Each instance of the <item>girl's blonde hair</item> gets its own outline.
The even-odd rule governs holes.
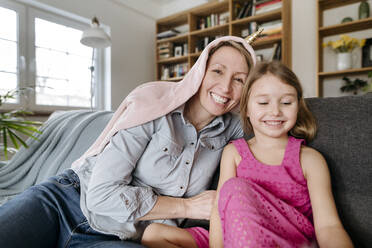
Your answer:
[[[297,93],[297,97],[299,105],[297,116],[297,120],[295,125],[289,132],[289,134],[295,137],[300,138],[304,138],[308,142],[312,140],[315,136],[316,132],[316,123],[315,119],[313,115],[309,110],[304,100],[303,95],[303,91],[299,80],[295,74],[286,66],[278,61],[273,61],[271,62],[263,62],[255,66],[249,76],[245,85],[244,86],[240,102],[240,113],[243,129],[246,134],[251,134],[253,130],[252,126],[248,117],[247,118],[248,107],[248,103],[252,87],[255,82],[262,77],[267,74],[271,74],[279,79],[284,83],[294,87]]]
[[[230,47],[234,48],[240,52],[244,57],[247,63],[248,67],[248,76],[251,71],[254,65],[252,57],[250,53],[244,46],[244,45],[239,42],[238,42],[231,40],[226,40],[228,41],[223,41],[219,43],[214,47],[210,49],[208,56],[207,63],[207,67],[209,62],[209,61],[212,56],[219,48],[227,46]]]

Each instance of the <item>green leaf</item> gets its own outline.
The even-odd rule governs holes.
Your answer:
[[[19,149],[19,145],[17,141],[17,140],[13,134],[13,132],[9,129],[7,129],[9,136],[14,146],[17,150]]]
[[[33,133],[23,129],[22,127],[14,125],[8,125],[8,128],[15,130],[26,135],[27,136],[36,140],[38,140],[34,135],[33,137]]]
[[[12,131],[13,134],[24,147],[28,148],[28,145],[23,141],[21,137],[20,137],[16,134],[13,132]]]
[[[4,154],[5,159],[7,160],[8,158],[7,145],[7,141],[6,128],[4,127],[2,128],[3,138]]]

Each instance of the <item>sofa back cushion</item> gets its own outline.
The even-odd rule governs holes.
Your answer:
[[[345,228],[351,237],[356,247],[369,247],[372,243],[372,92],[361,96],[352,96],[329,98],[312,98],[306,99],[307,104],[316,117],[318,125],[318,131],[314,140],[308,145],[316,149],[323,154],[328,164],[331,175],[333,192],[338,210],[340,216]]]

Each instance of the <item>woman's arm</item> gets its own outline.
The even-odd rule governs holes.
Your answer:
[[[233,177],[236,177],[236,166],[239,162],[241,158],[233,144],[228,144],[224,149],[221,160],[220,169],[220,174],[218,186],[217,191],[217,196],[215,199],[210,220],[209,241],[209,246],[215,248],[223,247],[223,234],[220,217],[218,210],[219,193],[222,186],[227,180]]]
[[[210,190],[201,193],[193,197],[189,198],[179,198],[163,196],[159,196],[157,201],[154,207],[144,216],[138,219],[141,220],[166,219],[182,218],[199,219],[204,219],[208,220],[210,218],[211,210],[216,195],[216,191]]]
[[[352,241],[344,229],[338,215],[336,207],[332,193],[330,176],[327,164],[322,155],[314,149],[307,147],[303,147],[301,150],[301,164],[303,168],[305,178],[306,178],[312,206],[315,230],[318,243],[320,247],[338,247],[336,248],[345,247],[353,247]]]

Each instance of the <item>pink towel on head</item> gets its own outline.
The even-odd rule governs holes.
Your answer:
[[[90,148],[77,160],[72,165],[72,169],[78,169],[83,163],[85,158],[93,156],[100,153],[109,141],[112,136],[120,130],[130,128],[151,121],[167,114],[183,104],[197,92],[203,79],[206,68],[206,64],[210,49],[223,41],[232,40],[243,44],[245,48],[249,51],[252,56],[254,64],[256,60],[253,48],[243,38],[232,36],[224,36],[213,41],[205,48],[194,65],[186,75],[183,80],[177,83],[171,82],[160,82],[158,81],[146,83],[137,87],[124,99],[103,131]]]

